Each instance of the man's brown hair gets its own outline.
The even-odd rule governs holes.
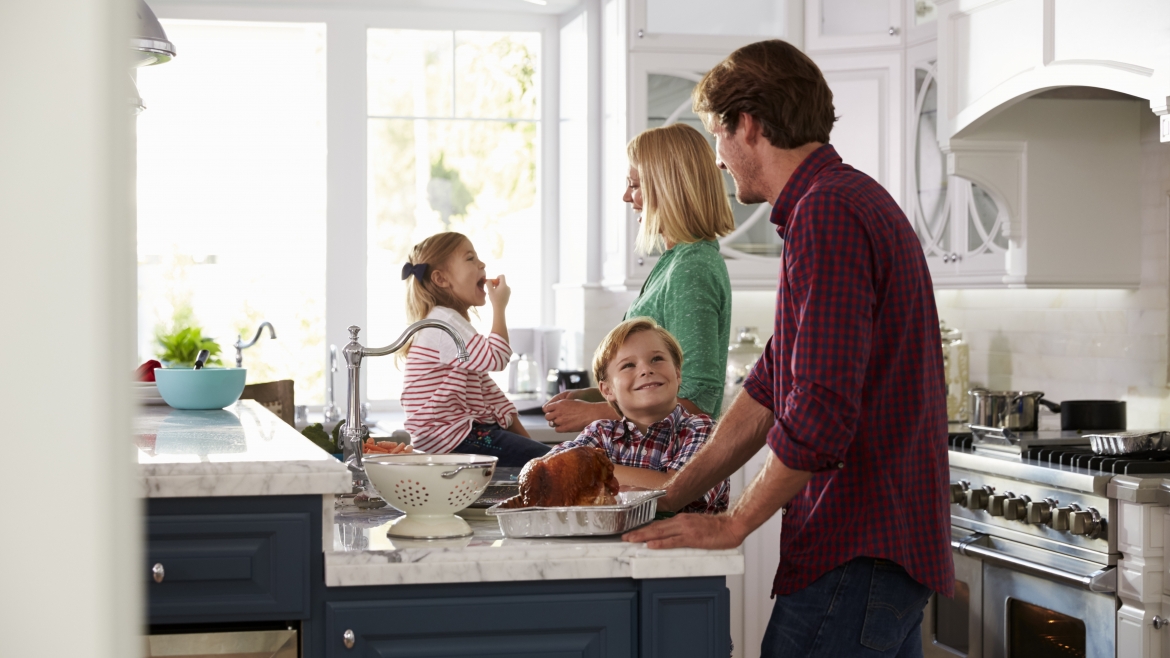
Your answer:
[[[761,124],[762,134],[773,146],[783,149],[794,149],[812,142],[827,143],[835,118],[831,91],[820,70],[812,60],[794,46],[781,40],[769,40],[750,44],[735,51],[706,74],[693,90],[693,110],[702,117],[709,129],[716,122],[732,135],[737,131],[741,114],[749,114]]]

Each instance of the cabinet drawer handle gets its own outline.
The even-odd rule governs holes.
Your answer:
[[[889,37],[890,36],[896,36],[899,34],[899,30],[897,27],[891,26],[888,30]]]
[[[157,563],[153,565],[151,571],[153,580],[157,583],[162,583],[164,579],[165,575],[165,571],[164,567],[161,563]]]
[[[343,634],[343,642],[344,646],[348,649],[352,649],[355,643],[355,634],[351,629],[347,629]]]
[[[637,31],[637,38],[641,39],[642,38],[644,37],[644,30],[640,29],[638,30]]]

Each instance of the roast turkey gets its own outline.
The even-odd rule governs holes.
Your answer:
[[[594,447],[578,446],[554,453],[529,461],[518,476],[519,493],[500,505],[507,508],[613,505],[620,485],[614,475],[614,465],[604,450]]]

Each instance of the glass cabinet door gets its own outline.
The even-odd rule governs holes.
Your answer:
[[[913,134],[914,180],[914,193],[908,201],[911,206],[909,215],[933,271],[944,273],[993,273],[1006,271],[1006,254],[1009,244],[1007,215],[986,190],[966,179],[947,175],[945,157],[938,145],[936,133],[938,88],[934,61],[915,67],[915,111],[916,123]]]
[[[765,203],[749,205],[740,204],[735,197],[735,182],[725,170],[723,174],[728,197],[735,219],[736,231],[720,240],[721,248],[725,258],[736,259],[766,258],[770,260],[779,258],[782,248],[782,242],[768,219],[772,207]],[[668,73],[649,73],[647,80],[647,108],[646,127],[650,128],[679,123],[685,123],[693,127],[706,137],[714,153],[715,143],[714,138],[703,126],[701,120],[692,110],[691,92],[701,78],[703,73],[672,72]]]

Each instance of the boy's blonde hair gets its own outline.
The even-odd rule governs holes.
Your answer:
[[[691,243],[703,240],[713,240],[730,233],[736,228],[721,171],[716,164],[715,154],[702,134],[687,124],[677,123],[667,126],[649,129],[636,136],[627,147],[629,162],[638,170],[643,197],[643,219],[636,243],[637,249],[644,254],[663,246],[664,239],[672,244]]]
[[[672,334],[650,317],[638,317],[623,322],[616,326],[603,340],[596,350],[592,363],[593,375],[598,386],[608,379],[607,368],[619,350],[632,335],[646,331],[652,332],[661,339],[676,368],[681,371],[683,360],[683,352],[681,346]],[[616,402],[611,401],[610,405],[620,414],[624,415]]]
[[[459,232],[444,232],[430,236],[413,247],[409,255],[408,265],[414,266],[425,265],[425,273],[420,277],[404,272],[406,287],[406,309],[409,322],[415,322],[424,319],[437,306],[456,306],[457,301],[450,291],[439,286],[432,279],[433,272],[444,267],[452,256],[464,242],[470,244],[470,240]]]

